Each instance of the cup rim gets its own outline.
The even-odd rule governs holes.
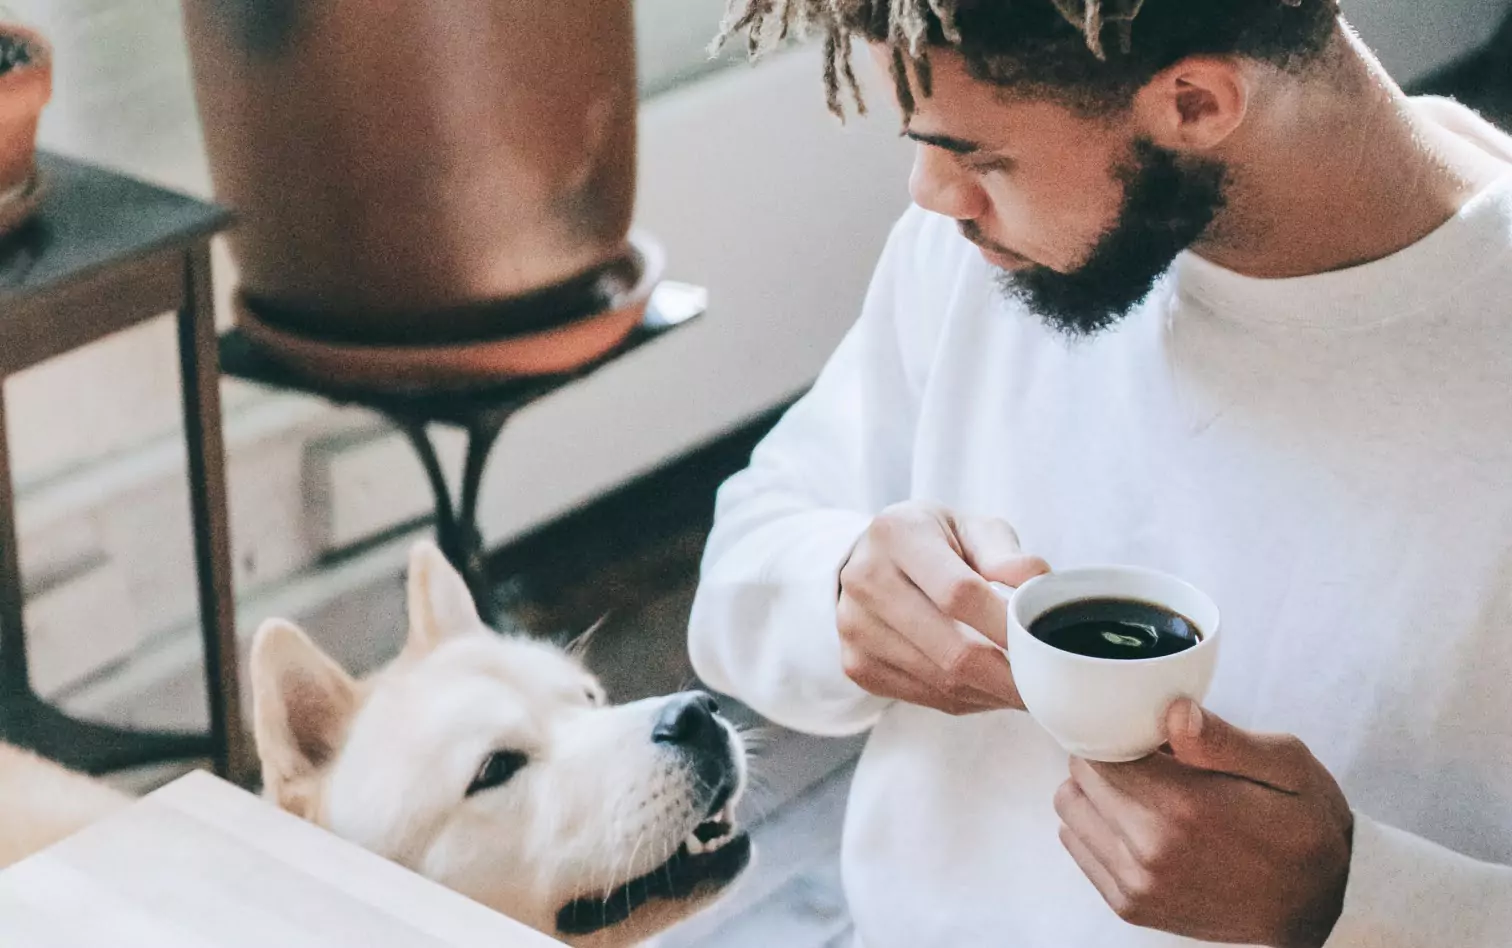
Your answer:
[[[1014,589],[1012,596],[1003,598],[1007,617],[1009,639],[1024,638],[1036,647],[1075,662],[1103,666],[1143,666],[1192,658],[1205,651],[1215,648],[1222,622],[1221,610],[1210,596],[1192,583],[1172,574],[1146,567],[1111,564],[1078,567],[1041,574],[1032,578]],[[1143,577],[1181,586],[1205,600],[1211,607],[1215,619],[1212,630],[1199,626],[1202,634],[1197,644],[1187,649],[1167,655],[1138,659],[1114,659],[1083,655],[1057,648],[1037,638],[1030,633],[1026,624],[1017,621],[1013,614],[1013,604],[1022,590],[1070,576],[1094,572],[1115,572]],[[1011,663],[1013,647],[1011,643],[1005,651]],[[1166,605],[1145,599],[1148,604],[1168,609]],[[1022,632],[1022,636],[1014,636],[1015,630]],[[1139,597],[1117,597],[1135,599]]]

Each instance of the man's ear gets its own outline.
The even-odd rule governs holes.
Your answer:
[[[286,621],[267,621],[257,632],[251,653],[250,674],[254,705],[253,719],[265,790],[286,809],[309,818],[308,782],[336,757],[358,705],[358,688],[355,681],[298,628]]]
[[[1235,57],[1209,56],[1189,56],[1160,72],[1135,95],[1134,106],[1136,122],[1142,133],[1160,148],[1176,151],[1210,151],[1220,146],[1241,126],[1250,108],[1255,80],[1251,65]]]
[[[406,649],[410,654],[423,655],[455,636],[486,630],[463,578],[433,543],[421,541],[412,548],[409,561],[408,592],[409,633]]]

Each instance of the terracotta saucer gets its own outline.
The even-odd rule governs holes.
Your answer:
[[[239,293],[236,299],[235,321],[251,343],[294,372],[337,386],[379,391],[400,391],[479,388],[508,378],[548,375],[569,372],[611,351],[643,320],[649,301],[665,270],[665,252],[659,242],[643,231],[630,234],[631,248],[640,269],[635,283],[599,313],[545,331],[453,345],[425,346],[364,345],[313,339],[272,325],[260,318]]]

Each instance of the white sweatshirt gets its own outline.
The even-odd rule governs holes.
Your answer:
[[[781,724],[824,735],[872,731],[850,795],[843,856],[847,898],[866,948],[1130,948],[1194,943],[1126,925],[1110,911],[1059,844],[1052,795],[1067,775],[1067,756],[1024,713],[958,718],[866,695],[842,674],[835,618],[837,571],[875,513],[910,497],[1011,521],[1027,549],[1060,568],[1097,563],[1139,564],[1179,574],[1211,593],[1225,613],[1225,647],[1207,706],[1241,727],[1298,734],[1340,782],[1358,816],[1344,912],[1328,948],[1504,948],[1512,945],[1512,181],[1505,178],[1424,240],[1386,259],[1345,271],[1287,280],[1248,279],[1186,253],[1148,303],[1110,334],[1070,347],[997,293],[988,267],[951,221],[911,209],[893,231],[860,318],[817,381],[722,491],[689,633],[693,661],[702,678]],[[1512,142],[1461,107],[1426,99],[1416,107],[1490,151],[1512,159]]]

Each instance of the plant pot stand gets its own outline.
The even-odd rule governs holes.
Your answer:
[[[492,450],[510,419],[522,409],[558,391],[703,315],[708,294],[699,287],[668,281],[657,286],[639,324],[616,348],[572,371],[550,375],[503,378],[488,386],[450,391],[413,390],[402,392],[338,386],[291,370],[255,346],[241,331],[234,330],[220,337],[220,364],[225,374],[276,389],[318,397],[337,405],[360,407],[378,413],[408,438],[425,471],[436,502],[433,519],[438,546],[464,577],[485,621],[494,624],[500,615],[487,570],[485,544],[477,523],[480,486]],[[467,434],[467,447],[460,487],[454,496],[443,470],[430,431],[435,425],[462,430]]]

